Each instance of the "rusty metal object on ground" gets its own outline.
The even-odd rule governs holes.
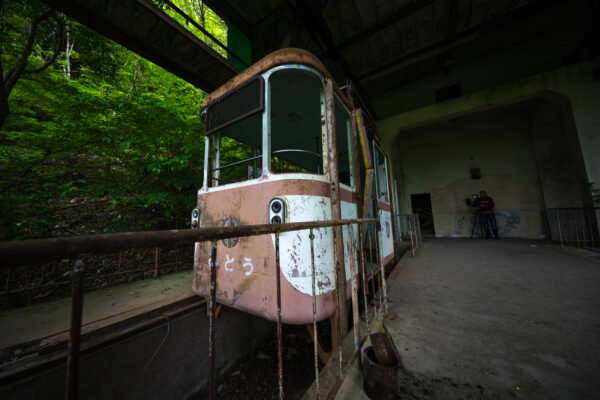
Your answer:
[[[386,333],[374,333],[370,335],[370,336],[376,358],[379,363],[385,366],[392,366],[397,364],[397,359],[394,353],[390,339]]]
[[[369,345],[363,352],[363,378],[364,376],[363,388],[368,397],[374,400],[396,400],[398,397],[398,384],[397,380],[398,374],[397,362],[390,366],[380,364],[376,358],[373,347]]]

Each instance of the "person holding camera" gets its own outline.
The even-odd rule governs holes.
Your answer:
[[[478,207],[482,218],[485,231],[485,239],[491,239],[490,227],[493,234],[493,238],[498,241],[499,237],[495,215],[493,210],[494,208],[494,202],[492,198],[483,190],[480,190],[479,197],[472,202],[472,207]]]

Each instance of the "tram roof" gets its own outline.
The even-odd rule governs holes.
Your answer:
[[[256,76],[268,70],[278,66],[285,65],[299,64],[313,68],[322,74],[328,79],[333,80],[334,89],[347,108],[351,110],[353,108],[352,101],[346,97],[322,62],[315,56],[311,53],[305,50],[297,48],[286,48],[272,52],[231,79],[210,94],[205,100],[203,104],[203,109],[210,105]]]

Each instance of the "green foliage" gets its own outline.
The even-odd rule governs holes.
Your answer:
[[[65,53],[61,54],[54,65],[37,74],[23,74],[9,97],[10,113],[0,134],[0,240],[91,232],[124,231],[181,227],[195,204],[196,192],[201,183],[202,175],[204,137],[199,112],[205,93],[144,59],[68,18],[64,23],[75,46],[69,60],[73,74],[68,78],[63,70],[66,60]],[[27,22],[37,11],[32,4],[43,7],[42,3],[25,2],[30,5],[22,10],[12,9],[4,34],[2,60],[5,72],[19,56]],[[39,45],[29,58],[29,66],[41,64],[46,57]],[[179,1],[191,7],[199,2]],[[210,19],[216,16],[207,8]],[[222,38],[227,32],[216,31]]]
[[[172,4],[188,16],[194,22],[202,27],[221,43],[227,45],[227,24],[210,9],[201,0],[172,0],[168,1],[162,0],[150,0],[154,4],[164,12],[213,49],[224,57],[228,57],[225,49],[216,43],[207,35],[199,29],[191,22],[175,10],[169,3]]]

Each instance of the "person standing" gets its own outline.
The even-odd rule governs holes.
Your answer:
[[[495,215],[493,210],[494,208],[494,202],[492,198],[483,190],[481,190],[477,199],[473,202],[473,206],[479,208],[483,222],[484,227],[485,231],[485,235],[486,239],[491,239],[490,227],[493,234],[493,238],[497,240],[499,239],[499,237]]]

